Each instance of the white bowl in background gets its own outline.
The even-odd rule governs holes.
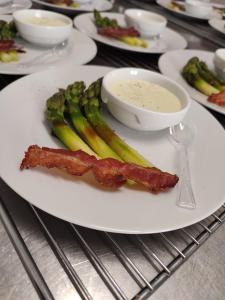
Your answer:
[[[207,2],[204,2],[196,0],[186,0],[185,5],[185,9],[187,13],[193,16],[202,18],[209,17],[209,16],[213,9],[211,4]]]
[[[128,26],[132,26],[138,30],[143,37],[150,38],[155,37],[160,35],[166,27],[167,23],[167,19],[161,15],[144,10],[138,9],[128,9],[124,12],[126,23],[127,21]]]
[[[23,38],[29,42],[41,46],[54,46],[61,43],[67,39],[68,39],[72,31],[72,20],[68,17],[61,14],[44,10],[28,9],[20,10],[13,13],[13,19],[20,35]],[[41,25],[35,24],[30,21],[32,20],[36,20],[40,19],[45,20],[47,19],[56,20],[62,24],[55,26],[49,24]]]
[[[214,63],[217,74],[224,80],[225,80],[225,48],[220,48],[222,49],[217,49],[215,53],[214,59]]]
[[[190,98],[187,92],[179,85],[174,81],[158,73],[143,69],[135,68],[122,68],[111,71],[103,77],[101,94],[102,100],[106,103],[109,110],[114,117],[122,123],[131,128],[144,131],[151,131],[164,129],[177,124],[181,122],[189,108],[190,104]],[[124,80],[130,80],[130,79],[147,81],[158,85],[165,88],[176,96],[179,100],[181,104],[181,109],[178,111],[169,113],[152,111],[123,101],[110,90],[113,83]]]

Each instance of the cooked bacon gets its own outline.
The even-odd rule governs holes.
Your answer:
[[[100,28],[98,29],[98,33],[105,36],[114,38],[118,38],[126,36],[135,37],[139,37],[140,35],[140,34],[136,29],[132,27],[126,28],[119,27],[115,28],[111,27],[107,27],[103,28]]]
[[[119,187],[126,183],[127,180],[131,180],[143,185],[150,191],[155,193],[166,190],[175,186],[178,181],[178,177],[162,171],[156,168],[147,168],[132,164],[124,163],[111,158],[102,159],[98,160],[94,157],[80,150],[78,151],[72,151],[60,149],[41,148],[35,145],[29,147],[21,164],[20,169],[24,169],[33,168],[38,166],[50,168],[57,168],[62,169],[73,175],[81,176],[82,175],[90,170],[92,170],[97,181],[104,186],[113,187]]]
[[[221,92],[216,94],[212,94],[212,95],[208,97],[208,101],[218,105],[221,106],[225,106],[225,91],[223,91]]]
[[[121,171],[124,177],[131,180],[141,184],[145,186],[149,190],[156,193],[160,191],[166,190],[170,188],[175,186],[178,180],[178,178],[176,175],[172,175],[166,172],[162,172],[162,171],[154,167],[149,168],[136,165],[132,164],[124,164],[124,165]]]
[[[29,147],[21,164],[20,169],[24,169],[33,168],[39,166],[50,168],[56,167],[60,169],[64,169],[65,170],[72,175],[81,176],[85,173],[91,169],[97,159],[93,156],[89,155],[82,151],[72,151],[61,149],[52,149],[45,147],[41,148],[35,145]]]
[[[93,168],[93,172],[98,182],[102,184],[103,185],[110,187],[119,187],[126,183],[127,180],[121,172],[121,168],[123,167],[123,163],[117,160],[110,158],[106,158],[108,159],[102,159],[97,161]]]
[[[20,52],[26,52],[22,50],[23,49],[17,46],[16,45],[14,41],[15,40],[0,40],[0,51],[10,51],[14,50]]]

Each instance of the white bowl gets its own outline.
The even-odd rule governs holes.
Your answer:
[[[210,3],[194,0],[187,0],[185,3],[185,8],[187,13],[193,16],[199,17],[201,18],[205,18],[209,17],[209,16],[212,11],[212,6]]]
[[[214,63],[217,74],[224,80],[225,80],[225,48],[221,48],[221,49],[216,50],[214,58]]]
[[[158,73],[143,69],[133,68],[121,68],[109,72],[103,79],[101,95],[103,102],[105,102],[112,115],[122,123],[129,127],[137,130],[148,131],[161,130],[179,123],[184,117],[190,105],[190,99],[187,93],[180,85],[166,77]],[[111,91],[111,86],[116,82],[124,80],[131,80],[129,79],[140,80],[144,80],[161,86],[165,88],[175,95],[180,100],[181,108],[179,111],[166,113],[164,112],[155,112],[123,101]]]
[[[70,18],[58,13],[42,10],[28,9],[20,10],[13,13],[13,19],[20,35],[26,40],[31,43],[36,44],[42,46],[53,46],[59,44],[68,39],[71,33],[72,29],[72,21]],[[55,26],[51,25],[43,25],[35,24],[31,23],[31,20],[46,19],[46,18],[51,19],[56,19],[63,24]]]
[[[126,23],[127,21],[128,26],[132,26],[138,30],[143,37],[150,38],[157,36],[158,36],[162,33],[165,28],[167,24],[167,19],[159,14],[153,13],[145,10],[137,9],[128,9],[124,12]]]

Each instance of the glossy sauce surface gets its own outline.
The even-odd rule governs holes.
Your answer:
[[[143,80],[122,80],[113,83],[110,88],[111,92],[116,96],[122,101],[151,111],[162,112],[175,112],[181,110],[181,103],[177,97],[167,89],[160,86],[156,84]]]

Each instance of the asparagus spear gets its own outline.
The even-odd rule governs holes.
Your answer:
[[[68,109],[72,123],[78,133],[95,152],[102,158],[106,158],[110,157],[121,161],[121,159],[105,142],[96,132],[82,113],[80,109],[79,103],[83,95],[85,89],[85,85],[83,81],[79,81],[81,82],[76,82],[68,86],[65,92],[65,96],[67,103]]]
[[[69,127],[64,118],[65,106],[65,100],[64,93],[65,92],[61,91],[51,96],[47,101],[46,117],[48,121],[50,121],[52,129],[54,133],[65,146],[69,149],[75,151],[80,149],[91,155],[96,155],[82,139]]]
[[[199,59],[197,57],[193,57],[195,58],[190,59],[184,67],[182,71],[182,74],[183,76],[190,85],[194,87],[201,92],[206,95],[209,96],[212,94],[218,93],[221,91],[210,84],[204,79],[202,77],[199,72],[198,63],[199,63]]]
[[[86,117],[92,125],[96,131],[105,141],[124,161],[130,163],[134,163],[146,167],[150,167],[154,166],[134,149],[132,148],[115,133],[108,125],[104,119],[102,115],[100,110],[101,102],[100,94],[101,90],[102,79],[100,79],[95,82],[91,84],[85,92],[84,96],[82,99],[82,103]]]
[[[206,63],[202,61],[200,61],[198,65],[199,67],[199,74],[210,84],[217,88],[221,91],[225,90],[225,82],[221,79],[215,74],[210,70],[209,69]]]

